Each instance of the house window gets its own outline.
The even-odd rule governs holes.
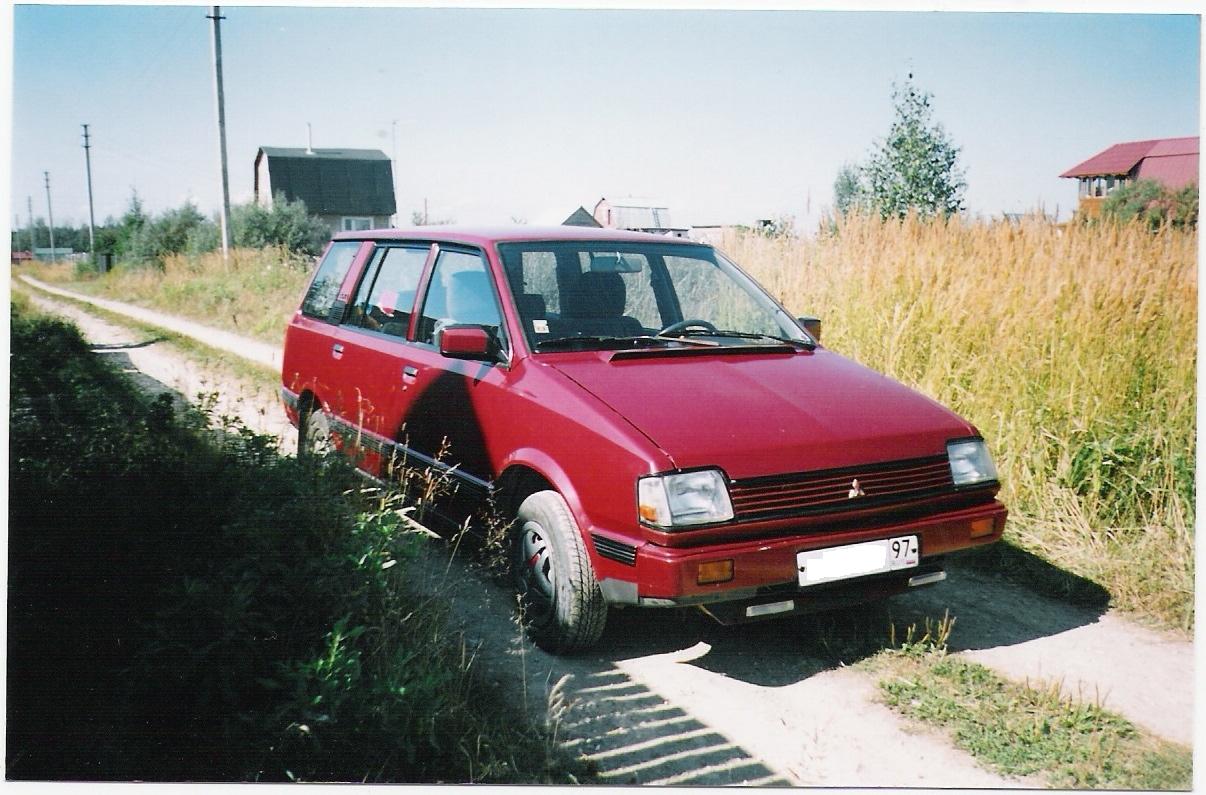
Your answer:
[[[342,231],[364,231],[372,228],[372,217],[348,216],[343,216],[341,223],[341,227]]]

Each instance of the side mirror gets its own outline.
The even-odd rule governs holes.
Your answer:
[[[818,344],[821,340],[822,322],[820,318],[809,316],[798,317],[798,321]]]
[[[486,361],[492,362],[497,360],[496,346],[491,336],[481,325],[452,325],[441,329],[439,341],[439,348],[441,355],[450,358]]]

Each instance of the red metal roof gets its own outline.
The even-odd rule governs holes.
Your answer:
[[[1182,182],[1174,188],[1197,179],[1199,138],[1195,137],[1156,139],[1116,144],[1061,174],[1060,177],[1069,178],[1116,175],[1128,175],[1138,164],[1140,168],[1139,176],[1145,176],[1142,172],[1145,168],[1150,169],[1152,178],[1161,179],[1161,175],[1175,176]],[[1167,160],[1172,162],[1156,164],[1154,160]]]
[[[1169,189],[1176,190],[1197,182],[1199,170],[1199,155],[1195,152],[1191,154],[1156,157],[1148,156],[1141,161],[1136,173],[1137,178],[1157,180]]]

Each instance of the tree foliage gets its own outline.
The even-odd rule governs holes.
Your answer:
[[[1154,180],[1141,179],[1112,191],[1102,204],[1101,213],[1103,218],[1126,222],[1140,220],[1153,230],[1169,225],[1180,228],[1196,228],[1198,211],[1198,188],[1196,184],[1190,184],[1176,191],[1170,190]]]
[[[856,208],[869,210],[884,218],[903,217],[912,211],[922,217],[949,216],[962,211],[966,182],[958,160],[960,151],[940,124],[933,119],[932,94],[916,88],[910,79],[902,85],[894,85],[891,95],[896,115],[886,138],[876,143],[866,162],[860,165],[842,167],[835,182],[835,207],[841,214]]]
[[[312,255],[319,254],[330,236],[330,229],[322,220],[309,214],[303,201],[290,202],[278,192],[271,207],[265,207],[253,203],[232,208],[231,227],[233,244],[242,247],[261,248],[271,246],[280,246],[294,252]]]
[[[852,210],[865,208],[867,201],[867,188],[864,183],[861,170],[858,165],[846,163],[840,168],[834,183],[835,207],[840,214],[844,215]]]
[[[201,254],[220,249],[220,228],[216,219],[206,218],[191,201],[156,215],[147,213],[137,192],[132,192],[126,211],[119,219],[107,218],[104,223],[95,227],[95,250],[98,255],[113,255],[119,263],[138,266],[161,265],[165,257],[175,254]],[[259,248],[275,246],[306,255],[315,255],[321,252],[330,235],[330,230],[322,220],[308,214],[304,203],[288,201],[279,195],[269,209],[251,203],[234,207],[230,218],[232,243],[236,247]],[[55,226],[55,243],[57,248],[71,248],[78,252],[88,252],[88,227]],[[49,231],[43,218],[37,218],[32,226],[36,247],[49,247]],[[30,231],[28,226],[11,232],[12,251],[29,249]]]
[[[199,226],[208,222],[192,202],[186,202],[182,207],[169,210],[142,224],[131,237],[125,254],[127,259],[140,264],[162,264],[163,257],[184,252],[191,237]]]

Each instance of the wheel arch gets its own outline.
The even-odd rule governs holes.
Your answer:
[[[523,448],[509,457],[494,485],[494,494],[499,508],[507,511],[510,516],[517,510],[522,500],[531,494],[545,489],[557,492],[565,501],[578,526],[580,532],[585,535],[588,524],[579,495],[567,473],[550,457],[537,450]]]

